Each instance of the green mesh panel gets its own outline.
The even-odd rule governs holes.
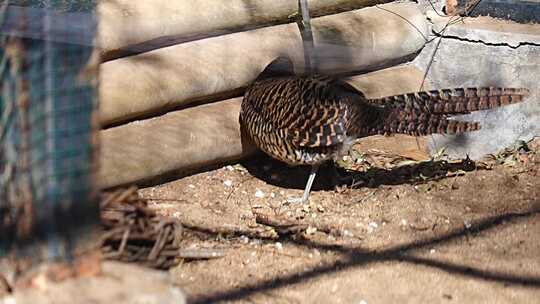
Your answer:
[[[0,19],[2,23],[0,58],[0,236],[1,251],[10,251],[15,248],[34,251],[37,243],[41,256],[50,259],[69,256],[75,240],[82,238],[98,219],[94,178],[96,173],[95,156],[96,109],[97,105],[95,82],[96,76],[85,71],[93,51],[92,43],[96,27],[93,1],[42,0],[38,1],[11,1],[9,6],[3,7]]]

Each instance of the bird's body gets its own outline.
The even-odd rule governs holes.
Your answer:
[[[340,150],[342,145],[349,140],[347,136],[347,122],[354,95],[343,90],[337,85],[330,85],[326,83],[329,79],[315,76],[311,77],[285,77],[260,80],[255,87],[250,87],[245,95],[242,107],[241,118],[247,131],[258,147],[271,156],[292,165],[313,165],[331,159]]]
[[[475,122],[466,122],[448,119],[450,115],[470,113],[472,111],[489,109],[521,101],[527,90],[523,89],[482,88],[458,89],[413,93],[371,100],[365,98],[363,94],[347,83],[336,78],[316,75],[295,76],[289,59],[278,58],[268,66],[248,88],[241,106],[240,121],[243,128],[259,148],[272,157],[292,165],[311,165],[316,167],[323,162],[336,158],[348,150],[350,144],[356,139],[372,135],[399,133],[414,135],[443,134],[454,134],[477,130],[481,127]]]

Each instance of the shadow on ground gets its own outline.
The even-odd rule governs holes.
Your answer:
[[[326,274],[339,272],[358,267],[366,266],[370,264],[391,261],[396,261],[435,268],[457,275],[488,281],[498,282],[507,285],[517,284],[522,286],[540,288],[540,276],[520,275],[513,275],[502,272],[485,270],[463,264],[451,263],[431,258],[423,257],[411,254],[413,250],[430,248],[435,245],[439,245],[456,239],[466,237],[508,225],[518,224],[523,221],[540,214],[540,201],[533,203],[531,209],[518,213],[510,213],[489,217],[479,221],[468,228],[455,229],[441,236],[413,242],[403,245],[397,246],[382,250],[365,250],[361,248],[347,248],[336,245],[327,245],[303,239],[299,239],[288,236],[280,238],[282,242],[291,242],[299,245],[321,250],[330,250],[341,254],[345,257],[337,262],[327,265],[312,268],[305,271],[270,279],[258,284],[249,285],[193,299],[192,303],[209,303],[219,301],[229,301],[243,299],[252,295],[295,284]],[[207,233],[213,233],[202,227],[190,227],[192,229]],[[238,231],[237,234],[244,234],[246,231]]]
[[[440,180],[454,175],[460,172],[486,169],[484,165],[480,165],[469,159],[464,159],[459,161],[449,162],[444,160],[416,162],[389,169],[372,167],[363,172],[347,170],[339,167],[332,162],[328,162],[321,166],[313,185],[313,190],[333,190],[337,181],[348,186],[375,188],[382,185],[419,184]],[[304,189],[307,180],[310,173],[311,166],[299,166],[293,167],[264,155],[260,155],[243,162],[242,164],[252,176],[274,186],[296,189]],[[337,180],[333,177],[337,175]]]

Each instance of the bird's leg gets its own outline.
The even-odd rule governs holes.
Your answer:
[[[320,165],[316,164],[318,165],[314,165],[311,167],[311,171],[306,184],[303,195],[301,198],[291,198],[287,199],[287,202],[292,203],[304,203],[308,200],[312,185],[318,171]]]

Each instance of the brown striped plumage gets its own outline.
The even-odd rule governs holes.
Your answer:
[[[345,82],[335,78],[324,76],[294,76],[291,62],[285,58],[278,58],[269,65],[247,89],[241,106],[240,121],[243,128],[261,150],[273,157],[292,165],[316,165],[333,158],[345,151],[354,139],[377,134],[403,133],[412,135],[445,134],[454,134],[477,130],[481,127],[478,123],[452,120],[448,117],[455,114],[466,114],[472,111],[489,109],[521,101],[529,92],[525,89],[497,88],[476,88],[441,90],[414,93],[369,100],[360,92]]]

